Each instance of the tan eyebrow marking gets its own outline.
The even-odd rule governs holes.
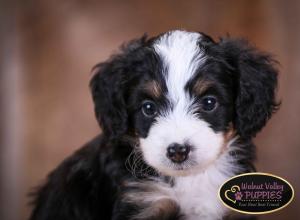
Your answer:
[[[194,90],[195,94],[200,95],[206,91],[212,84],[212,82],[208,80],[202,79],[198,80],[197,80],[193,87],[193,92]]]
[[[144,87],[147,92],[151,95],[157,98],[161,96],[162,92],[162,89],[158,82],[154,80],[147,82]]]

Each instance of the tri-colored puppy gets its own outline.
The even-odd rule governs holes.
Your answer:
[[[217,190],[225,180],[237,174],[253,171],[254,148],[251,139],[266,123],[276,108],[275,93],[277,82],[277,71],[274,67],[274,62],[270,56],[260,52],[248,45],[247,41],[225,38],[217,42],[202,33],[174,30],[150,39],[143,37],[124,46],[119,54],[113,56],[107,61],[96,66],[90,86],[95,106],[96,116],[104,132],[62,163],[49,175],[46,183],[36,192],[35,207],[30,220],[104,220],[108,219],[119,220],[133,219],[138,220],[171,220],[184,219],[189,220],[206,219],[211,220],[222,219],[228,215],[228,211],[217,198]]]

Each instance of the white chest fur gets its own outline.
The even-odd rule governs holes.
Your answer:
[[[184,177],[177,177],[173,188],[175,199],[178,204],[188,220],[206,219],[213,220],[222,219],[226,212],[227,212],[227,208],[219,201],[218,196],[218,190],[222,183],[224,183],[228,176],[222,173],[210,170],[212,171],[202,173],[197,175]]]

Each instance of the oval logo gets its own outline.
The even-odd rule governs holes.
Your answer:
[[[290,183],[284,179],[280,177],[271,174],[265,173],[256,172],[254,173],[247,173],[236,176],[228,180],[220,187],[219,192],[219,197],[225,206],[231,209],[241,213],[252,214],[262,214],[274,212],[279,210],[287,206],[292,200],[294,196],[294,190]]]

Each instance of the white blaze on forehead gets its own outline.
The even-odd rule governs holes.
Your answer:
[[[204,62],[204,58],[203,53],[200,49],[198,43],[201,39],[201,35],[198,33],[182,31],[177,30],[175,31],[169,32],[160,37],[154,45],[156,53],[160,56],[167,71],[168,72],[164,73],[169,97],[174,103],[181,104],[186,104],[189,98],[184,89],[186,84],[193,76],[198,67]]]

